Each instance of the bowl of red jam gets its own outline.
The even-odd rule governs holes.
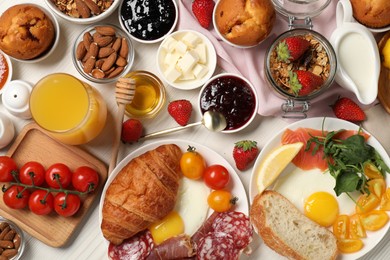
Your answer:
[[[148,1],[132,0],[124,0],[119,8],[119,18],[120,24],[124,31],[126,31],[133,40],[142,43],[155,43],[161,41],[175,29],[178,19],[178,8],[175,0],[152,0]]]
[[[215,76],[208,80],[203,86],[200,92],[199,99],[199,108],[202,115],[207,111],[211,110],[220,112],[225,116],[227,123],[227,127],[221,132],[226,133],[232,133],[237,132],[247,127],[253,120],[257,114],[258,106],[258,97],[254,86],[244,77],[237,74],[227,73],[223,73]]]

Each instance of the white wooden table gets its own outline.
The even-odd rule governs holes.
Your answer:
[[[61,248],[53,248],[48,246],[26,233],[25,236],[27,241],[24,255],[22,259],[79,259],[107,259],[107,244],[101,234],[98,216],[98,209],[99,200],[96,200],[87,216],[65,246]],[[170,135],[166,137],[188,140],[200,143],[207,146],[220,154],[235,168],[232,153],[234,143],[243,139],[249,139],[256,140],[261,149],[276,132],[290,123],[277,117],[263,117],[258,114],[253,123],[246,129],[238,133],[230,134],[213,133],[200,126]],[[72,24],[59,18],[61,30],[60,42],[54,54],[42,62],[35,64],[20,63],[13,61],[14,74],[12,79],[22,79],[34,84],[45,75],[56,72],[66,72],[83,79],[73,66],[71,52],[73,41],[86,26]],[[82,147],[103,161],[108,165],[110,160],[114,117],[117,110],[114,94],[115,83],[103,85],[88,82],[101,92],[108,106],[109,114],[106,126],[103,131],[96,139]],[[135,49],[135,60],[132,70],[146,70],[159,75],[156,66],[156,53],[158,44],[145,45],[133,42]],[[191,123],[200,120],[200,116],[197,110],[198,89],[186,91],[166,86],[168,101],[183,98],[190,100],[195,108],[191,118]],[[161,112],[153,119],[142,120],[147,133],[176,126],[175,122],[169,118],[165,105]],[[390,253],[390,233],[382,241],[365,259],[385,259]],[[151,140],[130,145],[121,145],[118,161],[122,159],[129,153],[147,143],[154,142]],[[389,116],[378,106],[368,112],[376,122],[383,122],[382,117],[389,123]],[[23,120],[12,116],[5,111],[4,107],[0,103],[0,111],[7,113],[15,124],[17,134],[31,120]],[[267,255],[271,252],[263,244],[249,259],[270,259]],[[251,169],[244,172],[237,172],[248,194]],[[0,14],[8,8],[20,1],[4,1],[0,2]],[[119,25],[116,11],[106,22]],[[38,0],[34,1],[46,7],[43,0]],[[8,147],[0,150],[1,155],[5,154]],[[388,152],[390,143],[386,143],[385,147]],[[369,129],[375,136],[374,125],[373,129]],[[257,238],[253,246],[258,246]],[[383,131],[379,134],[385,135]],[[158,140],[165,138],[161,136]]]

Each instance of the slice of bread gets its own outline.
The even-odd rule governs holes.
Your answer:
[[[304,259],[317,260],[336,259],[338,254],[337,241],[332,232],[311,220],[304,215],[287,199],[275,191],[268,190],[255,196],[250,212],[250,219],[255,231],[262,237],[264,243],[279,254],[285,256],[290,259]]]

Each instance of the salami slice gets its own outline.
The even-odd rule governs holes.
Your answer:
[[[218,260],[222,259],[237,260],[239,256],[239,250],[236,249],[235,244],[233,238],[229,235],[225,233],[221,232],[209,232],[208,234],[201,238],[197,247],[197,260]]]
[[[248,246],[252,239],[253,231],[248,217],[243,213],[235,211],[231,211],[227,212],[221,213],[214,219],[212,226],[214,232],[223,232],[232,236],[233,240],[235,241],[236,247],[239,250],[243,249]]]
[[[119,245],[115,245],[110,243],[108,250],[108,255],[109,259],[114,260],[141,260],[145,259],[150,253],[154,247],[154,243],[151,234],[148,230],[140,232],[132,237],[123,241],[123,243]]]

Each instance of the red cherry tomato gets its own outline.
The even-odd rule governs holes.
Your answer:
[[[18,170],[17,166],[14,160],[11,158],[7,156],[0,156],[0,182],[9,182],[14,180],[14,178],[12,174],[13,171],[17,172]]]
[[[59,187],[66,188],[71,184],[72,177],[72,173],[69,168],[69,167],[64,164],[60,163],[57,163],[52,165],[48,168],[46,172],[45,179],[47,183],[50,187],[58,189]]]
[[[54,197],[51,193],[44,190],[35,190],[30,196],[28,203],[29,207],[30,210],[34,213],[38,215],[46,215],[52,212],[52,211],[54,207],[53,202],[54,204]]]
[[[205,184],[210,188],[215,190],[219,190],[225,188],[229,182],[230,178],[230,175],[228,171],[225,167],[221,165],[216,164],[210,166],[205,169],[203,176]]]
[[[25,163],[20,169],[19,173],[19,177],[21,182],[28,185],[32,185],[34,182],[34,185],[39,186],[40,186],[44,183],[45,179],[45,170],[42,164],[38,162],[32,161]]]
[[[15,185],[13,185],[6,190],[3,195],[3,200],[6,205],[11,208],[16,209],[20,209],[25,208],[28,204],[28,202],[30,194],[28,190],[21,186]]]
[[[79,210],[81,202],[80,197],[74,194],[66,194],[62,192],[60,192],[55,196],[54,201],[54,209],[57,213],[58,214],[65,217],[68,217],[73,215]]]
[[[97,188],[99,181],[99,176],[97,172],[93,169],[87,166],[81,166],[75,170],[72,176],[72,184],[74,188],[78,191],[83,192],[91,192],[95,189]]]

